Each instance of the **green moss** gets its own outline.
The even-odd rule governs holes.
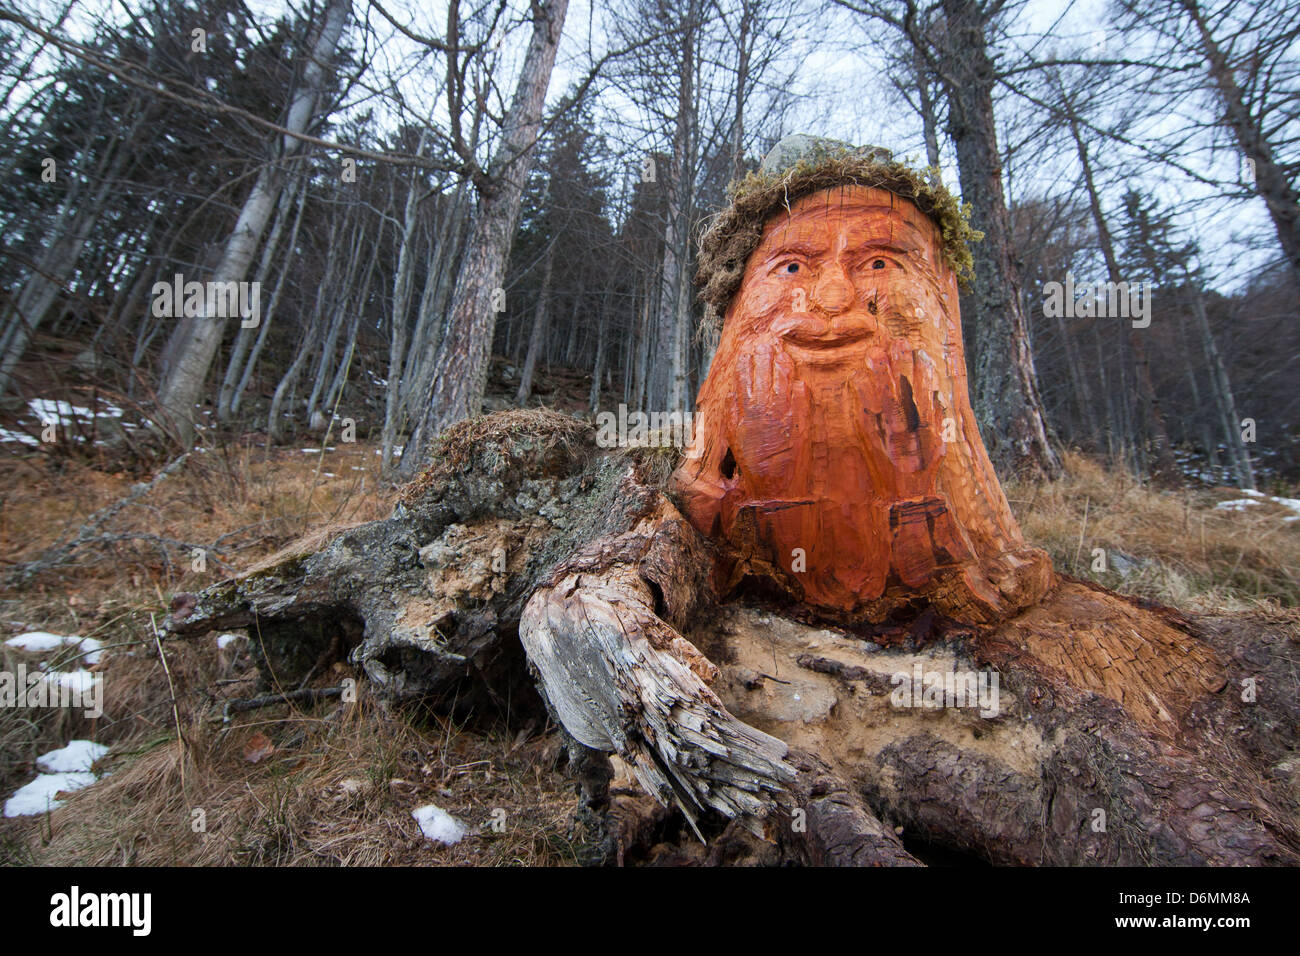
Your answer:
[[[846,149],[805,159],[778,173],[752,173],[730,187],[730,206],[714,219],[701,238],[696,283],[702,286],[701,297],[706,304],[705,325],[719,323],[742,280],[747,260],[762,238],[764,227],[770,218],[803,197],[836,186],[855,185],[884,189],[912,202],[938,226],[942,239],[944,257],[965,286],[973,275],[973,259],[969,246],[984,236],[969,225],[970,207],[962,204],[940,184],[936,170],[915,170],[900,162],[883,158],[879,151],[866,154]]]

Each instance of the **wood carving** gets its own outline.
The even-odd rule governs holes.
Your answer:
[[[663,579],[677,578],[676,591],[704,571],[710,597],[760,596],[787,614],[851,627],[880,626],[876,638],[918,619],[926,632],[966,639],[975,658],[1004,660],[1116,701],[1145,733],[1170,740],[1194,703],[1225,686],[1224,668],[1214,652],[1158,615],[1107,592],[1060,581],[1043,550],[1026,545],[984,447],[969,401],[956,278],[938,221],[895,191],[849,181],[810,191],[767,218],[727,307],[719,346],[699,396],[695,436],[668,487],[692,526],[715,546],[706,555],[685,546],[680,513],[665,501],[627,535],[562,566],[526,606],[519,633],[560,720],[583,744],[626,757],[648,790],[688,811],[710,806],[728,816],[760,817],[787,794],[788,768],[771,769],[782,748],[752,745],[710,686],[718,674],[678,632],[660,619]],[[751,722],[769,729],[786,723],[743,694]],[[646,555],[669,548],[656,592]],[[682,609],[706,602],[699,587],[666,604]],[[837,749],[823,738],[814,753]],[[864,664],[837,664],[865,674]]]
[[[917,864],[895,829],[996,862],[1244,864],[1300,861],[1300,788],[1286,783],[1300,708],[1292,693],[1245,705],[1222,688],[1247,676],[1282,686],[1294,665],[1285,650],[1296,641],[1268,623],[1191,619],[1054,573],[1045,553],[1025,543],[987,456],[969,402],[951,237],[960,220],[914,188],[920,182],[869,158],[798,167],[790,200],[733,224],[744,242],[723,255],[703,297],[726,313],[718,350],[699,397],[696,436],[675,472],[654,456],[597,452],[592,429],[553,413],[507,412],[455,426],[391,519],[348,530],[206,592],[172,634],[255,624],[271,641],[338,618],[353,661],[390,694],[446,694],[472,671],[487,688],[502,676],[502,643],[517,633],[550,711],[575,742],[583,792],[608,823],[616,860],[660,819],[611,784],[610,755],[662,806],[679,808],[697,836],[713,837],[707,859],[891,865]],[[1002,699],[986,712],[895,703],[899,673],[997,676]],[[1089,828],[1101,808],[1115,824],[1112,839]],[[495,548],[511,555],[505,571],[489,567]],[[763,187],[779,198],[792,178]]]
[[[955,272],[944,259],[937,227],[916,206],[883,189],[849,185],[819,192],[799,200],[768,224],[728,312],[717,352],[699,397],[695,439],[673,481],[689,516],[701,533],[728,543],[731,554],[720,571],[723,592],[748,578],[770,579],[810,606],[877,622],[922,600],[956,621],[989,625],[1043,598],[1052,578],[1046,553],[1026,546],[986,453],[969,401]]]

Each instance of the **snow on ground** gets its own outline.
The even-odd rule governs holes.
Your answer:
[[[1300,517],[1300,498],[1288,498],[1276,496],[1270,496],[1256,490],[1242,489],[1241,493],[1252,499],[1267,500],[1280,505],[1295,513],[1295,517],[1283,519],[1288,522]],[[1221,508],[1233,502],[1222,502],[1215,508]],[[1242,510],[1240,507],[1224,510]],[[1251,501],[1252,505],[1259,501]]]
[[[54,799],[60,791],[69,792],[88,786],[96,780],[95,774],[86,772],[41,774],[33,781],[17,790],[4,804],[4,817],[13,817],[43,813],[61,806],[61,801]]]
[[[1257,506],[1259,502],[1249,498],[1221,501],[1215,505],[1215,510],[1236,511],[1243,511],[1252,506]]]
[[[35,398],[28,403],[29,410],[42,422],[71,420],[76,418],[89,419],[96,417],[122,417],[123,410],[106,402],[101,403],[101,408],[98,412],[57,399]]]
[[[72,635],[61,635],[40,631],[33,631],[19,635],[6,641],[8,645],[34,653],[45,653],[67,645],[78,648],[85,663],[92,666],[98,663],[102,654],[102,642],[96,639]]]
[[[125,413],[121,408],[104,401],[98,402],[98,411],[60,399],[34,398],[27,403],[28,413],[35,418],[40,427],[49,424],[66,425],[79,420],[89,422],[96,418],[107,418],[120,419]],[[0,442],[10,441],[36,447],[42,443],[30,434],[0,427]],[[124,423],[122,427],[139,427],[131,423]],[[104,441],[96,441],[95,444],[102,445]],[[85,436],[78,435],[79,440]]]
[[[224,649],[234,642],[245,639],[243,635],[231,633],[218,635],[217,642],[218,649]]]
[[[83,698],[93,691],[96,675],[86,669],[80,669],[73,671],[61,672],[57,671],[48,673],[45,679],[54,685],[68,689],[72,695]]]
[[[96,782],[97,775],[90,770],[93,764],[108,752],[109,747],[92,741],[79,739],[71,741],[65,746],[37,757],[36,764],[41,773],[32,781],[17,790],[4,804],[3,816],[10,817],[39,814],[58,808],[62,804],[55,796],[61,792],[72,792]]]
[[[34,631],[21,634],[6,641],[8,645],[35,653],[43,653],[62,646],[66,637],[48,632]]]
[[[36,761],[38,768],[48,773],[89,773],[94,763],[108,752],[109,748],[105,745],[87,740],[73,740],[63,747],[40,756]]]
[[[457,844],[469,832],[463,823],[435,805],[430,804],[418,808],[412,812],[424,836],[434,842],[450,845]]]
[[[13,441],[32,446],[40,445],[39,439],[22,432],[13,431],[0,427],[0,441]]]

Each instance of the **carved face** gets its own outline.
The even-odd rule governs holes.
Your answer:
[[[812,195],[795,204],[788,216],[779,215],[768,225],[761,243],[750,258],[742,285],[727,318],[737,335],[758,340],[771,339],[795,366],[824,368],[831,375],[863,367],[873,350],[886,349],[897,339],[940,356],[947,350],[944,316],[956,301],[955,276],[940,260],[935,227],[912,204],[882,190],[846,186]]]
[[[710,373],[699,394],[696,437],[674,479],[688,515],[701,531],[732,545],[726,585],[750,576],[774,579],[806,602],[878,618],[923,592],[970,618],[985,618],[1001,602],[991,575],[1005,573],[1003,554],[1024,546],[985,453],[969,405],[954,273],[944,260],[938,228],[910,202],[881,189],[846,185],[805,197],[769,221],[730,306]]]

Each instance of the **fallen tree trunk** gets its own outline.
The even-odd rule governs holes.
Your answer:
[[[913,866],[939,850],[1005,864],[1218,864],[1295,863],[1299,807],[1293,757],[1300,706],[1288,689],[1296,654],[1295,624],[1253,615],[1185,616],[1062,578],[1042,603],[993,630],[958,625],[932,614],[851,629],[827,624],[779,595],[719,603],[708,572],[714,544],[698,534],[661,490],[670,463],[659,450],[599,454],[588,426],[547,412],[506,412],[457,426],[387,520],[316,534],[239,577],[183,601],[166,626],[172,638],[244,626],[275,684],[294,687],[328,651],[349,657],[382,693],[465,705],[513,699],[518,712],[528,677],[519,643],[558,642],[532,658],[554,713],[582,742],[622,756],[652,797],[608,788],[608,774],[591,776],[589,797],[611,834],[609,859]],[[1051,652],[1069,620],[1099,627],[1118,620],[1223,662],[1221,675],[1193,699],[1122,701],[1078,680]],[[926,706],[923,683],[904,701],[897,675],[915,676],[996,673],[998,713],[981,718],[978,707]],[[589,687],[615,689],[588,732],[576,720],[554,677],[609,655],[623,659]],[[666,846],[654,797],[695,817],[702,837]],[[540,630],[546,611],[577,614],[583,623]],[[1247,677],[1259,690],[1252,703],[1240,699]],[[1131,660],[1142,661],[1147,642],[1132,644]],[[627,647],[611,641],[618,630],[633,637]],[[659,838],[656,856],[637,843]]]

